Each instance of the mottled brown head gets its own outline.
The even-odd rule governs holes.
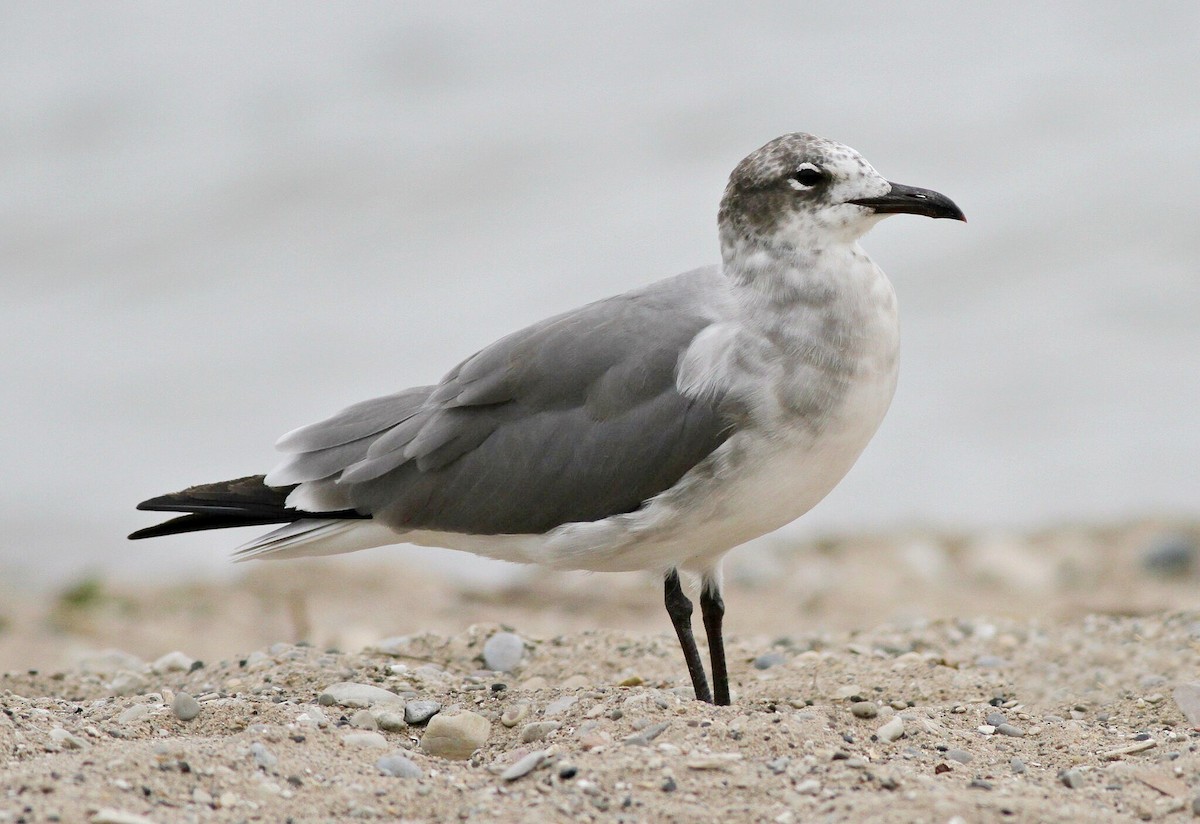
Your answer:
[[[793,133],[776,138],[748,156],[734,169],[722,199],[719,216],[723,244],[752,239],[786,246],[815,248],[834,242],[849,242],[859,238],[886,214],[903,212],[964,220],[961,210],[939,193],[888,182],[856,151],[844,145],[805,133]]]

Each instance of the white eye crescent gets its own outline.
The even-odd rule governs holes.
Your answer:
[[[809,190],[825,181],[828,176],[824,170],[814,164],[806,162],[800,165],[798,169],[789,178],[789,185],[798,190]]]

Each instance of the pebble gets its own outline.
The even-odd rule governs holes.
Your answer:
[[[142,704],[135,704],[122,711],[117,717],[116,722],[121,725],[127,725],[135,723],[151,714],[151,710],[149,706]]]
[[[420,725],[427,722],[441,710],[442,706],[439,702],[428,700],[409,701],[404,707],[404,721],[410,725]]]
[[[1022,774],[1026,772],[1026,766],[1022,759],[1015,757],[1010,760],[1010,767],[1015,774]]]
[[[325,706],[337,705],[348,708],[366,708],[379,703],[390,703],[401,704],[402,700],[399,695],[383,688],[371,685],[351,682],[339,682],[328,687],[318,696],[318,702]]]
[[[531,772],[543,763],[549,754],[549,750],[540,750],[528,754],[507,768],[500,776],[502,780],[512,782],[524,776]]]
[[[996,727],[986,724],[980,725],[977,729],[980,734],[987,736],[994,735],[996,731]]]
[[[254,742],[249,746],[249,751],[258,766],[266,770],[273,769],[278,763],[278,759],[265,745],[260,742]]]
[[[547,717],[559,714],[571,708],[578,701],[578,697],[573,695],[567,695],[559,698],[549,704],[544,710],[543,715]]]
[[[815,779],[806,779],[795,786],[795,791],[801,795],[817,795],[821,789],[821,785],[819,781]]]
[[[107,688],[111,695],[118,697],[144,693],[148,687],[148,681],[144,676],[136,672],[123,671],[116,674],[107,686]]]
[[[1172,692],[1173,699],[1187,720],[1189,726],[1195,728],[1200,727],[1200,683],[1191,682],[1178,685]]]
[[[778,652],[770,652],[757,656],[753,662],[753,666],[759,670],[766,670],[786,662],[786,656]]]
[[[948,759],[964,764],[970,763],[973,759],[972,755],[965,751],[958,749],[950,749],[946,751],[945,756]]]
[[[378,722],[374,715],[367,709],[363,709],[354,713],[349,720],[350,726],[358,729],[371,730],[375,730],[379,728]]]
[[[485,666],[490,670],[498,672],[511,672],[522,660],[525,650],[525,641],[519,636],[510,632],[497,632],[484,644],[483,655]]]
[[[743,756],[739,753],[713,753],[709,754],[698,754],[688,757],[686,765],[689,769],[698,770],[724,770],[729,768],[734,764],[742,760]]]
[[[190,721],[197,717],[201,710],[201,706],[198,701],[190,695],[183,692],[176,694],[171,704],[172,710],[176,717],[183,721]]]
[[[404,753],[396,752],[382,757],[374,765],[385,775],[400,778],[421,778],[423,774],[422,770],[409,758]]]
[[[387,749],[388,746],[386,738],[379,732],[359,732],[345,734],[342,738],[343,744],[347,746],[368,748],[375,749]]]
[[[529,743],[542,740],[550,733],[560,728],[559,722],[553,721],[541,721],[531,723],[524,726],[519,735],[519,741],[522,743]]]
[[[101,808],[90,819],[91,824],[155,824],[152,819],[138,814],[111,808]]]
[[[310,726],[323,727],[328,725],[328,720],[323,710],[321,710],[316,704],[305,708],[304,712],[297,717],[297,723],[306,726]]]
[[[60,727],[56,727],[50,731],[49,736],[53,742],[66,749],[82,749],[88,746],[85,740]]]
[[[1084,778],[1082,773],[1079,769],[1074,768],[1061,771],[1057,776],[1063,785],[1071,789],[1077,789],[1083,786],[1084,782]]]
[[[1007,723],[1003,723],[995,727],[996,732],[1002,735],[1013,737],[1024,737],[1025,733],[1023,728]]]
[[[172,651],[157,658],[151,665],[151,670],[156,674],[163,674],[171,672],[183,672],[190,671],[194,663],[194,659],[180,651]]]
[[[378,728],[390,732],[398,732],[407,729],[408,725],[405,720],[404,713],[398,706],[379,705],[371,708],[369,712]]]
[[[994,727],[998,727],[1007,722],[1007,718],[1005,714],[1000,712],[992,712],[987,715],[985,721],[986,724]]]
[[[421,747],[428,754],[453,760],[466,760],[477,749],[485,744],[490,734],[490,722],[482,716],[470,711],[465,711],[453,716],[438,714],[431,719],[426,732],[421,741]]]
[[[1159,536],[1142,552],[1140,560],[1142,567],[1150,574],[1165,578],[1182,577],[1191,572],[1195,564],[1199,548],[1194,540],[1183,534],[1168,534]]]
[[[851,705],[851,711],[854,716],[859,718],[866,719],[875,718],[878,714],[878,709],[877,705],[869,701],[859,701]]]
[[[635,746],[646,746],[670,726],[669,722],[661,722],[644,728],[640,731],[628,736],[624,739],[624,743]]]
[[[902,716],[896,715],[876,730],[876,735],[880,741],[887,742],[893,742],[899,739],[904,733],[904,722]]]
[[[519,702],[506,707],[500,719],[503,725],[510,728],[515,726],[523,720],[529,713],[530,707],[527,702]]]

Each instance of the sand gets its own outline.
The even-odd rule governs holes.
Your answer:
[[[168,587],[86,580],[56,595],[7,592],[0,636],[0,704],[0,821],[191,822],[396,820],[409,821],[1103,821],[1190,819],[1200,783],[1194,698],[1200,625],[1196,524],[1160,520],[1106,527],[1062,527],[1037,534],[949,535],[923,531],[842,538],[734,554],[727,569],[727,619],[734,706],[719,708],[694,702],[654,578],[532,573],[503,587],[466,586],[396,562],[260,564],[232,581]],[[469,720],[487,734],[458,760],[428,752],[446,719],[451,727]],[[523,638],[524,652],[510,673],[484,670],[483,645],[504,630]],[[396,697],[366,708],[340,705],[332,686],[342,682],[384,688]],[[441,705],[435,721],[407,724],[401,719],[424,700]]]

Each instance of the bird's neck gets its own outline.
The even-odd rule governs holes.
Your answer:
[[[819,245],[799,245],[744,235],[722,238],[723,271],[737,291],[753,302],[765,302],[781,309],[791,304],[810,305],[827,302],[837,294],[851,292],[882,275],[856,241],[840,241]]]

